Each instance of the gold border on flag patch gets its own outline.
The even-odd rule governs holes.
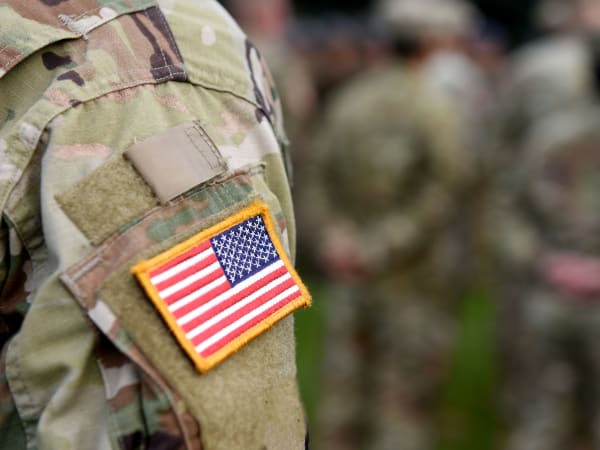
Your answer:
[[[132,271],[184,350],[201,372],[206,372],[293,311],[311,304],[310,295],[290,262],[277,234],[266,203],[256,202],[219,223],[162,253],[133,267]]]

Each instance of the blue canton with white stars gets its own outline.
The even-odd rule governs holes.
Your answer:
[[[233,286],[262,270],[280,258],[269,236],[261,216],[257,215],[233,227],[210,239],[213,248],[229,282]]]

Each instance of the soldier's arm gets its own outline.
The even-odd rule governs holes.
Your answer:
[[[274,89],[260,55],[218,3],[177,1],[162,10],[145,2],[119,2],[117,11],[107,7],[89,10],[84,2],[31,7],[18,1],[1,10],[2,22],[33,37],[51,35],[35,53],[19,55],[24,61],[13,68],[0,51],[0,111],[11,111],[12,118],[0,117],[0,165],[7,180],[0,180],[5,222],[0,229],[0,258],[1,308],[12,304],[12,294],[25,286],[18,269],[27,266],[13,224],[33,260],[28,315],[0,359],[0,448],[20,449],[27,447],[66,450],[164,446],[189,449],[304,448],[306,430],[296,382],[292,310],[301,284],[291,268],[294,244],[293,216]],[[164,288],[141,283],[131,270],[159,257],[160,269],[178,297],[178,316],[195,313],[197,344],[192,344],[181,323],[173,321]],[[224,274],[248,255],[246,269],[260,267],[237,286]],[[220,237],[238,242],[229,261],[219,260],[211,239]],[[19,414],[6,419],[4,405],[15,403]],[[6,356],[8,387],[4,383],[2,362]],[[6,447],[2,439],[13,439],[13,432],[21,436]],[[265,261],[278,264],[269,274]],[[231,237],[239,224],[245,230]],[[18,14],[33,14],[36,21]]]

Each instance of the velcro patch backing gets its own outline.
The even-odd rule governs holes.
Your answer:
[[[150,188],[131,165],[128,161],[121,157],[117,157],[98,168],[89,175],[56,197],[59,204],[65,213],[95,246],[125,225],[158,205],[158,200],[153,194]]]
[[[310,305],[310,295],[292,266],[279,240],[266,205],[261,202],[256,202],[217,224],[151,259],[137,264],[132,271],[182,347],[201,372],[206,372],[293,311]]]

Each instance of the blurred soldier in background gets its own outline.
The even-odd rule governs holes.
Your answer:
[[[320,124],[312,176],[300,216],[316,241],[322,267],[337,283],[338,291],[327,306],[328,329],[320,412],[321,422],[315,448],[330,449],[415,450],[430,449],[437,439],[434,418],[438,389],[446,374],[453,344],[455,299],[461,294],[455,271],[458,265],[453,241],[445,235],[446,225],[452,218],[458,199],[470,175],[469,157],[461,138],[459,112],[450,101],[428,82],[424,69],[435,50],[427,44],[429,35],[439,24],[430,20],[431,14],[445,0],[393,0],[379,4],[378,16],[388,34],[393,54],[389,64],[359,76],[333,95]]]
[[[519,161],[520,169],[513,178],[513,213],[503,224],[507,248],[505,256],[510,253],[512,270],[519,270],[528,281],[517,299],[519,316],[507,318],[513,331],[507,346],[512,357],[508,366],[510,403],[509,422],[511,430],[508,449],[541,450],[576,448],[572,439],[580,420],[586,417],[592,421],[584,425],[593,427],[596,445],[600,445],[597,381],[600,376],[600,246],[598,241],[600,222],[598,199],[600,195],[600,149],[597,144],[600,137],[600,110],[583,107],[579,110],[566,111],[547,118],[534,127]],[[575,402],[576,390],[584,386],[590,389],[586,394],[590,410]]]
[[[453,227],[454,235],[461,244],[461,259],[465,277],[470,277],[470,283],[473,288],[480,288],[484,267],[482,261],[485,255],[482,245],[482,225],[489,189],[488,179],[484,170],[484,161],[489,144],[488,135],[496,101],[492,80],[484,72],[476,59],[475,45],[483,40],[478,31],[482,21],[479,13],[473,5],[461,0],[439,2],[434,10],[429,12],[432,25],[426,41],[431,53],[424,67],[424,72],[427,79],[453,102],[460,116],[459,122],[462,141],[468,150],[474,166],[471,188],[457,207],[462,210],[455,215],[455,222],[447,225]]]
[[[528,278],[505,252],[518,254],[526,245],[521,242],[521,233],[513,233],[511,239],[505,242],[499,239],[495,224],[502,223],[509,216],[505,212],[511,201],[514,168],[519,164],[528,134],[536,122],[553,113],[588,103],[593,93],[591,54],[580,34],[576,30],[574,1],[541,0],[535,12],[535,22],[541,36],[513,52],[507,59],[506,70],[499,86],[497,113],[489,151],[485,156],[485,168],[493,185],[493,196],[490,200],[486,220],[489,224],[485,240],[495,255],[493,279],[495,292],[502,300],[499,304],[501,350],[507,353],[503,358],[507,361],[511,359],[513,337],[518,331],[521,304],[519,298],[529,283]],[[496,247],[502,241],[501,248]]]
[[[594,97],[592,54],[577,26],[575,0],[541,0],[535,11],[535,22],[541,36],[513,52],[507,60],[506,69],[499,91],[496,121],[491,146],[492,150],[486,156],[486,169],[494,183],[494,197],[490,202],[488,235],[486,239],[493,249],[498,241],[494,224],[501,223],[511,200],[514,167],[520,163],[523,148],[530,132],[537,122],[554,113],[575,108],[579,105],[588,104]],[[503,301],[499,303],[501,320],[501,339],[506,339],[505,351],[511,352],[511,340],[517,324],[514,318],[520,316],[518,297],[530,282],[520,269],[502,256],[508,247],[492,250],[500,257],[495,262],[497,278],[495,289]],[[519,234],[515,234],[509,242],[517,253],[523,246],[519,241]]]
[[[536,17],[541,37],[526,45],[512,55],[500,96],[503,100],[500,105],[502,151],[495,155],[499,160],[495,162],[503,165],[506,159],[509,163],[520,148],[529,128],[534,122],[548,114],[586,102],[593,96],[594,88],[593,72],[589,70],[592,63],[592,53],[580,29],[581,21],[577,19],[578,12],[574,5],[579,0],[542,0],[537,9]]]
[[[600,265],[600,145],[600,105],[598,101],[600,48],[597,44],[600,27],[600,1],[574,1],[568,4],[545,3],[540,18],[560,17],[551,23],[565,32],[517,53],[509,107],[515,115],[511,124],[520,125],[507,137],[517,150],[502,168],[503,180],[500,185],[505,203],[496,218],[493,231],[499,238],[499,269],[509,289],[503,288],[504,309],[502,319],[504,365],[507,377],[505,386],[508,433],[506,448],[510,450],[550,450],[579,449],[581,445],[600,446]]]

